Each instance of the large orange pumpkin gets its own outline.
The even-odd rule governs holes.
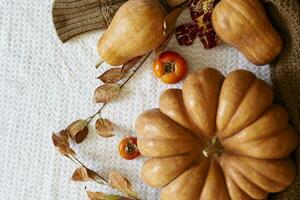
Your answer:
[[[288,124],[288,114],[282,106],[272,104],[273,98],[272,88],[249,71],[237,70],[230,73],[226,78],[217,70],[210,68],[205,68],[191,74],[187,78],[182,89],[169,89],[162,94],[160,100],[160,108],[144,112],[138,118],[136,122],[136,130],[138,134],[138,147],[142,155],[152,158],[144,163],[141,174],[143,181],[151,186],[162,189],[160,199],[165,200],[240,200],[265,199],[269,193],[274,193],[284,190],[293,180],[295,176],[295,167],[289,155],[295,148],[297,144],[297,135],[293,128]]]

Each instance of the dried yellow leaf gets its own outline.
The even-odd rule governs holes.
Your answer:
[[[141,57],[140,56],[135,58],[134,58],[126,63],[122,66],[122,72],[125,73],[129,72],[133,67],[135,67],[136,64],[140,61]]]
[[[107,103],[112,101],[118,97],[121,88],[120,85],[119,85],[115,83],[108,83],[103,85],[102,85],[96,89],[94,95],[93,99],[95,103]]]
[[[133,200],[132,198],[124,197],[123,197],[119,195],[106,194],[101,192],[93,192],[87,191],[87,194],[90,200]]]
[[[101,136],[104,137],[111,137],[115,135],[114,133],[115,129],[115,124],[110,121],[107,119],[106,119],[101,118],[97,120],[95,124],[96,133]]]
[[[132,184],[125,178],[117,172],[110,172],[109,177],[109,185],[114,188],[129,196],[130,197],[137,199],[138,199],[137,194],[133,189]]]
[[[80,119],[75,121],[68,126],[66,130],[67,130],[72,139],[74,139],[77,144],[78,144],[84,141],[84,140],[87,136],[89,131],[87,125],[88,127],[88,122],[85,120]]]
[[[122,71],[124,70],[121,68],[112,68],[110,69],[105,72],[100,76],[97,78],[99,79],[104,83],[116,83],[124,78],[126,74],[126,73]]]
[[[93,171],[85,167],[81,167],[76,169],[72,176],[72,181],[86,182],[89,181],[95,180],[96,176],[97,176],[96,172]]]
[[[54,145],[58,151],[59,152],[63,155],[68,156],[75,156],[76,154],[73,149],[70,148],[68,138],[69,140],[69,137],[67,131],[63,130],[57,134],[53,133],[52,136],[52,140]]]
[[[52,137],[53,143],[55,146],[66,145],[64,146],[69,146],[69,140],[68,142],[69,137],[67,132],[68,131],[62,130],[57,134],[53,133]]]
[[[105,194],[101,192],[93,192],[87,191],[87,194],[90,200],[105,200]]]

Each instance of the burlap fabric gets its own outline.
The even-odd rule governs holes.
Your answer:
[[[277,59],[270,64],[271,77],[276,95],[276,101],[286,107],[290,117],[290,122],[300,134],[300,4],[298,0],[264,0],[266,9],[273,23],[281,34],[284,40],[284,47],[283,51]],[[294,183],[283,192],[275,195],[270,195],[270,199],[283,200],[300,200],[300,150],[299,145],[293,156],[297,165],[297,175]]]
[[[274,87],[277,102],[285,106],[289,113],[291,123],[300,134],[300,8],[300,4],[298,0],[262,0],[273,24],[283,37],[284,43],[284,47],[283,51],[277,59],[270,64],[271,76]],[[125,0],[72,0],[68,1],[64,0],[56,0],[53,5],[53,21],[59,37],[63,42],[78,34],[92,30],[106,28],[110,22],[115,12]],[[300,200],[300,147],[294,152],[293,157],[297,165],[297,175],[295,181],[284,191],[280,193],[270,195],[269,199],[280,200]]]

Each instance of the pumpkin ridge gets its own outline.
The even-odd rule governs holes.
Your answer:
[[[232,195],[229,189],[228,188],[232,188],[230,187],[229,187],[229,183],[230,183],[239,190],[240,193],[241,191],[242,195],[245,195],[248,200],[253,200],[253,198],[248,195],[250,194],[248,194],[239,187],[234,181],[231,177],[225,174],[224,173],[225,178],[225,182],[227,189],[228,189],[228,193],[231,199],[232,199]]]
[[[175,123],[175,124],[179,126],[191,135],[195,137],[195,139],[197,139],[200,144],[203,144],[208,137],[201,132],[200,132],[197,134],[193,132],[187,128],[183,126],[176,121],[171,118],[168,115],[164,114],[161,110],[160,112],[164,115],[169,119]],[[189,119],[191,123],[195,124],[196,127],[200,130],[201,130],[192,120],[188,112],[186,112],[188,115],[188,121]],[[184,107],[186,110],[185,106]],[[202,137],[199,136],[201,135]],[[202,141],[203,140],[205,141]]]
[[[259,115],[252,119],[252,121],[245,124],[244,124],[243,128],[239,128],[241,129],[239,130],[234,131],[234,134],[230,134],[232,135],[226,137],[222,137],[223,140],[223,138],[225,139],[235,135],[236,134],[246,128],[250,126],[254,123],[273,105],[273,101],[274,95],[273,97],[273,92],[272,88],[270,88],[271,94],[271,100],[264,108],[264,110],[261,110]],[[266,86],[271,87],[262,80],[257,78],[256,78],[254,82],[253,83],[254,86],[256,82],[257,82],[256,86],[263,83]],[[236,114],[236,111],[230,120],[230,123],[232,123],[231,121],[233,120]],[[241,100],[241,104],[246,100],[244,97],[242,102]],[[222,132],[227,131],[224,128]],[[252,87],[250,87],[248,91],[250,91]]]
[[[190,111],[189,113],[188,110],[186,106],[186,104],[184,100],[184,98],[183,96],[184,107],[187,112],[188,115],[190,120],[191,120],[191,122],[197,126],[197,128],[201,130],[201,133],[198,133],[204,136],[204,137],[208,137],[204,134],[203,135],[203,130],[196,124],[198,123],[195,123],[193,119],[190,115]],[[205,94],[203,89],[202,84],[197,84],[197,86],[200,90],[203,95],[203,98],[205,102],[205,106],[203,107],[207,107],[208,103],[207,98]]]
[[[176,144],[177,139],[157,139],[139,138],[138,143],[139,148],[140,152],[142,152],[145,157],[159,158],[170,157],[178,155],[181,155],[189,153],[193,151],[195,151],[196,148],[200,148],[201,144],[196,141],[191,140],[189,139],[181,140],[181,141],[180,145]],[[176,145],[172,146],[175,142]],[[157,151],[153,151],[154,148]]]
[[[264,138],[259,138],[255,140],[261,141],[259,140],[269,140],[267,139],[272,138],[279,135],[280,133],[281,135],[283,131],[289,128],[289,124],[286,124],[284,127],[279,130],[275,132],[273,133],[275,134],[269,135],[268,136]]]
[[[290,132],[291,131],[295,131],[290,127],[292,126],[286,126],[282,131],[276,132],[276,134],[269,136],[268,137],[255,140],[246,143],[246,145],[256,144],[254,145],[262,147],[267,144],[268,140],[273,141],[280,140],[280,137],[285,137],[285,139],[290,139],[286,141],[283,142],[286,142],[282,144],[287,144],[291,146],[285,146],[290,148],[284,150],[288,150],[286,151],[278,151],[281,153],[285,153],[283,154],[273,154],[271,155],[259,153],[257,154],[249,154],[249,152],[241,152],[243,155],[255,158],[262,159],[280,159],[280,158],[288,156],[296,147],[296,143],[294,143],[290,140],[295,136],[294,133]],[[295,137],[295,142],[297,139],[297,137]],[[262,152],[262,150],[261,150],[257,152]],[[242,150],[237,150],[240,151],[244,151]],[[277,145],[281,145],[279,144],[277,143]],[[281,140],[280,143],[282,143]],[[278,146],[279,148],[281,147],[279,146]]]
[[[190,152],[185,154],[162,158],[151,158],[146,161],[143,165],[142,169],[141,174],[142,179],[151,186],[156,188],[160,188],[163,187],[174,180],[176,178],[186,171],[186,169],[190,167],[198,158],[195,156],[198,155],[194,152]],[[160,170],[166,170],[167,168],[168,170],[165,175],[167,175],[164,179],[157,182],[157,179],[153,179],[159,177],[163,171]],[[157,169],[153,168],[154,163],[156,166],[160,166],[160,169]],[[172,168],[168,167],[172,162],[173,167]],[[148,172],[152,173],[150,177]],[[170,164],[167,166],[164,164]]]
[[[164,187],[169,184],[173,182],[173,181],[179,177],[194,165],[200,158],[195,159],[192,163],[191,161],[190,165],[188,165],[184,170],[183,169],[181,173],[179,173],[179,175],[170,180],[167,184],[162,187]],[[172,157],[176,157],[174,156],[169,157],[171,158]],[[176,156],[180,156],[181,155],[176,155]],[[190,154],[192,152],[191,150]],[[188,154],[187,152],[186,154]],[[184,155],[183,153],[182,155]]]
[[[272,177],[269,177],[259,171],[251,166],[251,165],[244,163],[241,159],[237,157],[236,159],[239,161],[239,165],[241,165],[245,166],[254,171],[268,180],[274,182],[279,185],[281,186],[279,187],[284,187],[285,185],[285,183],[279,181],[271,178]],[[261,188],[261,187],[252,182],[250,183],[252,183]],[[250,156],[246,156],[244,157],[248,157]],[[242,172],[240,171],[239,171],[240,173]],[[250,180],[249,178],[248,180]]]
[[[203,135],[197,125],[192,121],[191,117],[187,111],[186,107],[185,107],[183,98],[182,89],[166,89],[161,95],[159,99],[159,107],[160,111],[171,119],[187,129],[198,137]],[[175,115],[179,114],[179,116]]]
[[[164,187],[161,191],[160,198],[161,200],[178,199],[183,200],[190,199],[187,197],[193,196],[193,197],[200,195],[201,189],[207,177],[207,172],[210,164],[210,160],[206,158],[203,157],[199,159],[182,174],[175,179]],[[197,175],[197,179],[193,178],[193,174]],[[187,185],[191,186],[191,188],[185,189]],[[194,194],[195,190],[197,193],[197,195]],[[179,194],[179,198],[177,195],[175,194]],[[170,194],[171,196],[173,198],[170,198]]]
[[[267,197],[268,194],[269,193],[254,183],[249,179],[242,174],[239,169],[234,166],[232,166],[232,170],[233,168],[239,176],[247,181],[251,184],[257,189],[266,194]],[[253,197],[252,194],[249,194],[248,191],[243,190],[246,188],[241,188],[239,184],[236,182],[235,178],[232,178],[231,176],[231,178],[236,185],[244,192],[252,198],[257,199],[257,197]],[[230,175],[229,176],[230,178]]]
[[[160,115],[162,122],[165,119],[172,124],[172,122],[174,126],[175,125],[183,131],[186,136],[188,136],[188,138],[193,139],[198,138],[187,129],[179,124],[175,121],[170,118],[166,115],[161,112],[160,109],[156,108],[158,109],[152,109],[147,111],[142,114],[146,115],[150,115],[151,116],[157,114],[154,112],[156,112]],[[169,137],[171,136],[165,137],[155,135],[156,138],[163,139],[182,139],[182,137]],[[138,118],[137,121],[145,120],[148,124],[150,122],[154,124],[153,121],[152,121],[148,119]],[[148,136],[149,134],[142,133],[144,134],[141,135],[140,133],[138,137],[141,138],[148,138],[144,136],[146,135]],[[146,117],[142,115],[140,115],[143,117]],[[136,129],[138,129],[137,127],[136,125]],[[150,138],[151,140],[151,137]]]
[[[269,40],[266,40],[264,36],[263,34],[260,34],[259,30],[258,32],[256,28],[251,29],[254,30],[257,35],[263,36],[264,37],[259,37],[264,39],[261,39],[270,47],[268,48],[272,48],[272,44],[269,44]],[[228,5],[241,15],[241,17],[243,17],[247,22],[247,18],[233,5],[232,6],[232,2],[230,1],[228,1]],[[250,25],[253,27],[255,27],[251,20],[249,20]],[[256,56],[255,54],[256,59],[262,61]],[[269,26],[268,28],[270,28]],[[271,28],[273,28],[272,26]]]
[[[197,152],[195,150],[191,150],[187,152],[181,153],[174,155],[159,157],[151,157],[152,160],[152,158],[157,159],[170,158],[180,156],[184,156],[192,153],[193,152]],[[197,158],[196,160],[195,158],[195,162],[196,162],[201,158]],[[191,165],[195,164],[193,161]],[[189,165],[188,169],[190,167]]]
[[[203,180],[205,180],[203,184],[202,185],[201,191],[200,191],[198,199],[200,199],[201,196],[205,185],[208,179],[207,179],[209,172],[209,171],[211,167],[211,162],[212,162],[210,158],[210,160],[206,170],[205,179]]]
[[[224,150],[222,155],[224,154],[228,155],[241,156],[247,156],[242,153],[238,151],[230,150],[226,149],[225,145],[224,147],[223,144],[221,142],[222,145],[224,148]],[[222,159],[222,156],[221,157],[220,155],[220,159]]]
[[[233,138],[237,138],[238,139],[242,134],[246,134],[244,132],[247,128],[251,128],[251,126],[259,121],[267,112],[271,112],[272,110],[270,109],[275,109],[275,107],[277,107],[282,108],[286,115],[287,115],[286,111],[281,106],[274,104],[273,104],[267,108],[255,121],[244,128],[233,135],[231,136],[222,138],[222,140],[220,140],[225,147],[227,143],[231,142],[233,142],[229,140]],[[263,135],[260,137],[253,138],[247,141],[245,141],[243,142],[249,143],[253,141],[254,140],[261,140],[265,138],[269,138],[270,137],[275,136],[287,128],[288,125],[289,127],[288,120],[288,115],[287,117],[287,121],[285,125],[281,127],[281,129],[276,130],[276,132],[269,133],[269,135]],[[274,113],[269,114],[270,115]],[[266,120],[265,118],[264,120]]]
[[[205,99],[205,104],[207,105],[205,105],[207,108],[208,102],[206,95],[202,86],[202,84],[197,84],[198,87],[203,95],[204,101]]]
[[[211,157],[210,162],[210,166],[208,171],[206,175],[206,179],[200,194],[200,200],[205,199],[209,199],[226,200],[230,200],[229,194],[225,182],[225,177],[218,159],[214,158],[216,157]],[[205,196],[208,195],[209,197]],[[218,192],[217,194],[215,193]]]
[[[282,189],[286,187],[286,183],[278,181],[278,180],[273,179],[268,176],[266,176],[256,169],[254,168],[249,164],[245,163],[238,157],[236,157],[237,163],[236,163],[232,165],[234,169],[239,171],[238,172],[242,174],[249,182],[260,188],[268,193],[271,192],[277,192],[282,191]],[[247,178],[241,170],[236,166],[242,166],[247,167],[247,170],[251,169],[252,170],[259,175],[266,179],[267,181],[274,182],[272,185],[272,189],[276,188],[276,190],[270,190],[266,188],[265,189],[263,188],[259,185],[252,181],[252,179]],[[262,184],[263,187],[267,186],[265,185],[267,184]],[[246,156],[244,157],[248,157],[250,158],[252,157]],[[275,187],[273,186],[276,185]]]
[[[257,79],[258,78],[254,79],[247,89],[245,93],[244,92],[243,97],[239,103],[239,104],[236,108],[233,114],[230,119],[231,120],[228,120],[227,124],[224,126],[223,131],[226,130],[227,127],[231,122],[236,113],[236,112],[239,108],[246,96],[250,89]],[[226,139],[235,135],[236,133],[230,136],[221,137],[223,138],[221,139]],[[245,129],[247,127],[246,125]],[[221,90],[222,92],[222,89]]]
[[[158,108],[161,113],[170,120],[174,122],[175,124],[179,126],[191,135],[196,137],[198,140],[202,139],[204,138],[199,138],[198,135],[197,135],[187,128],[183,126],[176,121],[172,119],[172,118],[165,114],[159,109],[161,108]],[[189,116],[188,119],[192,120]],[[189,115],[189,114],[187,111],[186,113]],[[196,124],[195,125],[200,129]],[[203,137],[206,137],[204,134]],[[184,105],[185,111],[186,109]],[[202,136],[202,133],[198,133],[201,134]],[[192,123],[194,123],[193,120]]]
[[[289,185],[293,180],[295,178],[296,168],[296,167],[291,158],[287,157],[282,158],[278,159],[267,160],[265,159],[258,159],[250,157],[249,158],[251,159],[257,161],[255,162],[259,161],[268,162],[266,163],[271,164],[269,169],[275,168],[277,167],[277,177],[279,178],[274,181],[281,183],[285,185],[285,187]],[[250,165],[257,171],[261,170],[259,168],[259,166],[257,169],[254,167],[258,165],[251,165],[251,163],[247,164],[250,166]],[[269,174],[268,177],[276,177],[271,174]],[[292,170],[287,170],[284,168],[289,168]],[[240,159],[243,159],[243,157],[240,157]],[[281,180],[285,180],[284,181],[280,181],[281,178]],[[266,174],[268,171],[267,169]],[[276,166],[279,166],[279,169],[278,167]],[[283,179],[288,179],[286,180]]]
[[[216,115],[218,104],[218,99],[224,78],[223,74],[219,71],[213,68],[203,68],[205,69],[200,69],[195,72],[191,74],[187,77],[182,89],[183,94],[184,104],[189,115],[193,121],[201,131],[202,134],[209,138],[214,136],[216,129]]]

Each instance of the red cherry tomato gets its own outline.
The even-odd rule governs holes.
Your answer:
[[[134,159],[140,155],[140,152],[138,151],[137,142],[137,138],[135,137],[130,136],[128,137],[123,138],[119,144],[119,154],[125,159],[130,160]]]
[[[172,84],[176,83],[182,80],[182,79],[186,74],[188,70],[188,67],[186,62],[178,53],[170,51],[166,51],[161,54],[160,55],[158,59],[154,62],[153,67],[153,71],[156,77],[157,77],[162,80],[161,81],[165,83]]]

